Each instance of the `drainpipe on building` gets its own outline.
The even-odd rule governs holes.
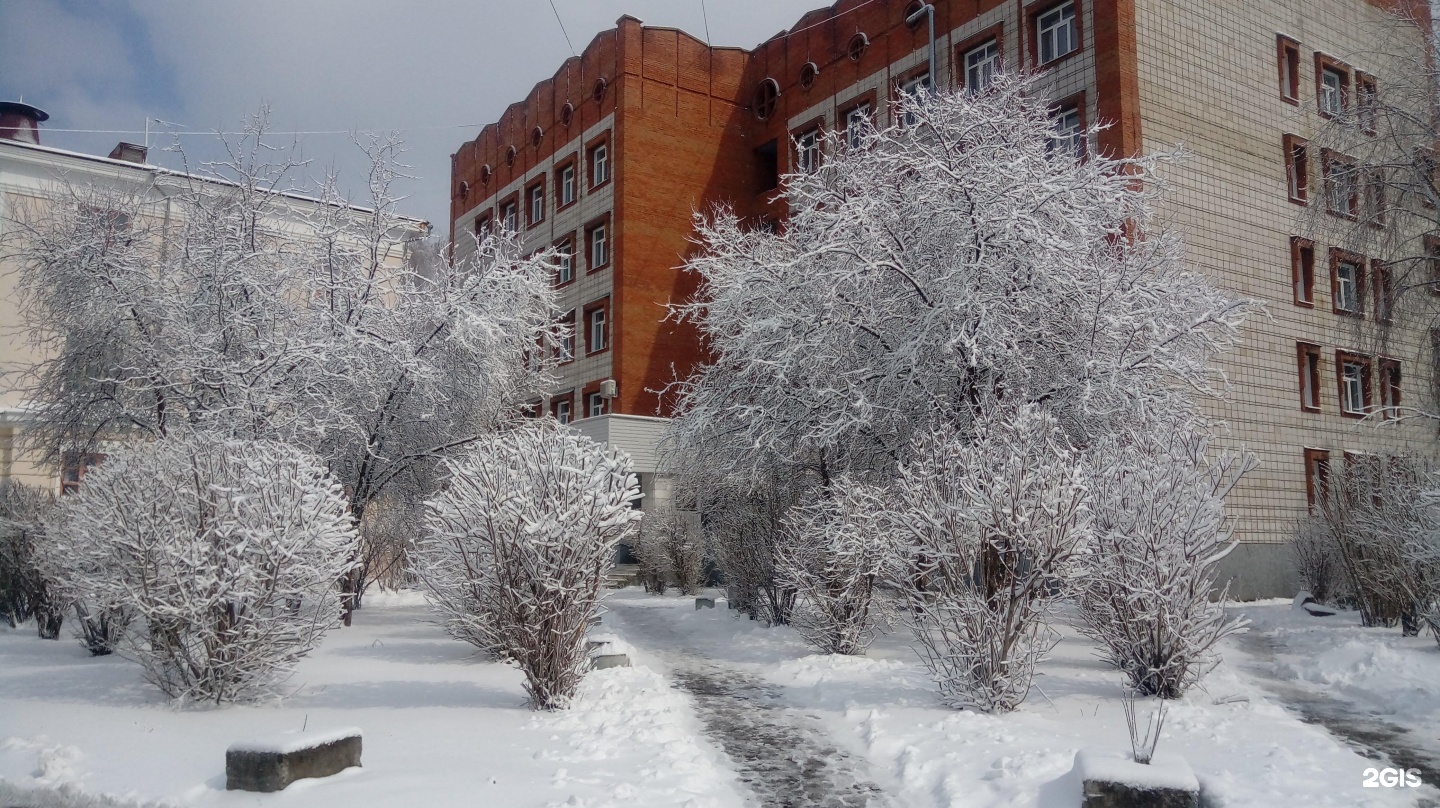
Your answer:
[[[929,44],[928,49],[930,87],[932,91],[939,87],[940,80],[938,74],[938,66],[936,56],[935,26],[934,22],[935,8],[933,4],[927,2],[910,14],[906,19],[907,25],[913,25],[919,18],[921,14],[925,14],[928,19]]]

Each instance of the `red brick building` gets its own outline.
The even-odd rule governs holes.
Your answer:
[[[524,234],[530,250],[557,244],[575,256],[556,282],[577,333],[572,360],[561,367],[562,382],[543,407],[586,432],[626,448],[635,456],[647,493],[658,496],[654,446],[669,405],[655,392],[688,373],[704,355],[693,330],[666,321],[665,305],[692,295],[695,281],[677,270],[691,248],[692,214],[722,203],[759,222],[784,220],[778,178],[820,155],[813,133],[845,129],[863,117],[882,124],[899,94],[929,82],[956,89],[984,83],[996,70],[1042,70],[1059,132],[1085,151],[1125,157],[1184,145],[1193,156],[1174,173],[1167,217],[1187,240],[1191,262],[1238,295],[1270,301],[1270,315],[1247,327],[1246,345],[1224,366],[1235,388],[1230,399],[1213,407],[1237,441],[1260,455],[1262,466],[1231,499],[1248,552],[1235,554],[1239,594],[1284,591],[1293,579],[1284,544],[1304,510],[1320,455],[1413,450],[1422,436],[1396,428],[1382,437],[1357,436],[1346,399],[1315,401],[1316,376],[1349,372],[1317,361],[1296,374],[1296,344],[1320,346],[1325,356],[1351,348],[1347,321],[1294,295],[1292,249],[1304,212],[1288,189],[1285,143],[1302,140],[1323,123],[1326,81],[1384,81],[1384,70],[1364,55],[1395,48],[1396,28],[1382,35],[1386,11],[1404,3],[1429,22],[1420,0],[1251,0],[1218,4],[1177,0],[934,0],[935,65],[929,64],[930,35],[921,0],[838,0],[750,50],[710,47],[692,35],[623,17],[452,156],[452,236],[505,221]],[[1404,376],[1410,401],[1423,397],[1427,377],[1414,371]],[[1400,32],[1399,43],[1423,54],[1424,36]],[[1407,368],[1431,361],[1418,346]],[[1107,127],[1088,140],[1084,130],[1097,121]]]

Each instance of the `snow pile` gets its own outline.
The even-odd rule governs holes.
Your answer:
[[[1080,781],[1092,780],[1115,783],[1122,783],[1146,790],[1169,789],[1196,792],[1199,788],[1199,783],[1193,771],[1183,758],[1173,754],[1158,752],[1148,765],[1136,763],[1129,754],[1097,752],[1086,748],[1075,755],[1075,774]]]
[[[266,738],[235,742],[228,747],[227,752],[238,752],[287,754],[318,747],[353,737],[362,737],[362,730],[352,727],[316,732],[304,732],[293,731]]]

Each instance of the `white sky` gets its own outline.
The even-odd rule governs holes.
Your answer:
[[[191,131],[233,130],[264,101],[270,103],[277,131],[371,129],[402,130],[417,180],[408,184],[403,212],[433,220],[443,231],[448,215],[449,154],[555,70],[570,53],[547,0],[0,0],[0,100],[23,99],[51,113],[41,137],[44,144],[104,155],[118,140],[141,141],[142,135],[64,133],[57,129],[143,130],[146,116],[187,125]],[[650,24],[680,27],[704,39],[701,0],[554,0],[577,51],[626,12]],[[711,38],[716,44],[752,47],[828,0],[706,0]],[[346,135],[308,135],[302,142],[314,176],[333,162],[347,187],[358,187],[362,165]],[[211,138],[187,137],[192,159],[214,148]],[[152,148],[152,162],[179,167],[178,156]],[[169,144],[169,137],[156,135],[151,146]]]

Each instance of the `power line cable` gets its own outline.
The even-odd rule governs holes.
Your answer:
[[[555,5],[554,0],[550,0],[550,6],[569,48],[574,56],[579,57],[569,37],[557,8]]]
[[[482,127],[486,124],[458,124],[452,125],[413,127],[295,131],[280,131],[266,130],[266,136],[293,135],[364,134],[395,132],[430,131],[457,129],[469,129]],[[144,134],[144,130],[118,130],[59,128],[41,127],[43,133],[81,133],[130,135]],[[218,136],[251,134],[244,131],[190,131],[186,132],[168,132],[174,136]]]
[[[708,14],[706,10],[705,0],[700,0],[700,3],[702,11],[702,19],[704,24],[705,34],[705,40],[708,46],[713,44],[708,23]]]

